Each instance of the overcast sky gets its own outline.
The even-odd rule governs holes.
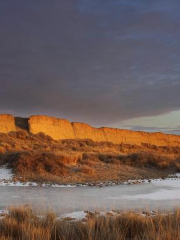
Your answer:
[[[179,127],[176,119],[180,122],[180,0],[174,0],[36,0],[0,0],[0,112],[10,113],[21,116],[28,116],[34,114],[44,114],[68,119],[72,121],[83,121],[95,126],[100,126],[104,125],[140,129],[145,127],[160,128],[172,128],[176,131]],[[161,126],[161,121],[167,117],[168,123]],[[175,112],[176,118],[172,117]],[[151,122],[152,116],[155,121]]]

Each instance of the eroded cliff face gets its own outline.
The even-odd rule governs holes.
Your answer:
[[[0,117],[0,132],[3,133],[8,133],[12,131],[16,131],[15,120],[13,116],[11,115],[5,114],[1,114]]]
[[[180,146],[180,136],[175,135],[171,135],[160,133],[151,133],[136,131],[124,130],[113,128],[101,127],[103,128],[94,128],[86,124],[80,123],[72,123],[73,128],[74,130],[75,138],[83,139],[88,138],[94,140],[92,141],[101,142],[103,141],[110,142],[117,144],[122,144],[120,143],[127,144],[136,145],[147,144],[159,146]]]
[[[41,132],[52,137],[52,138],[56,140],[63,139],[73,139],[75,138],[73,128],[71,124],[68,120],[63,119],[59,119],[51,117],[45,116],[39,115],[41,116],[34,116],[30,117],[28,122],[29,124],[29,131],[34,134]]]
[[[140,132],[110,128],[103,127],[101,128],[94,128],[87,124],[81,123],[72,123],[67,120],[50,117],[41,115],[33,116],[27,119],[17,119],[17,117],[15,122],[14,116],[8,115],[0,115],[0,132],[6,133],[18,130],[20,126],[25,126],[24,130],[27,122],[27,130],[31,133],[36,134],[40,132],[50,136],[55,140],[66,139],[92,139],[93,141],[100,142],[106,141],[118,144],[122,143],[127,144],[136,145],[140,145],[143,143],[159,146],[180,146],[180,136],[174,135],[169,135],[161,133],[154,133]],[[18,126],[15,125],[18,123]]]

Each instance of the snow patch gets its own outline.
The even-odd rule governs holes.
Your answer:
[[[87,215],[88,214],[83,211],[76,211],[78,212],[73,212],[66,214],[61,215],[60,219],[62,220],[65,219],[71,219],[75,221],[82,221]]]
[[[12,180],[13,176],[12,171],[9,169],[5,167],[7,166],[2,166],[0,169],[0,181],[3,180]]]
[[[8,215],[9,213],[9,211],[7,210],[0,210],[0,216],[4,215]]]
[[[139,194],[131,196],[126,196],[128,195],[121,196],[121,198],[132,199],[139,199],[158,200],[179,200],[180,198],[180,180],[178,177],[177,179],[173,178],[174,179],[171,178],[163,180],[160,179],[156,180],[152,180],[152,184],[156,187],[161,187],[161,188],[154,192],[146,194]]]

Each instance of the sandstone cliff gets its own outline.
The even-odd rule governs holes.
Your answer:
[[[8,133],[12,131],[16,131],[15,122],[15,120],[13,116],[7,114],[3,114],[1,115],[0,116],[0,132],[3,133]]]
[[[34,134],[41,132],[52,137],[52,138],[56,140],[61,139],[73,139],[75,138],[73,128],[71,124],[68,120],[63,119],[59,119],[51,117],[43,116],[34,116],[30,117],[28,122],[29,124],[29,131]]]
[[[151,133],[136,131],[124,130],[113,128],[108,128],[104,127],[100,128],[94,128],[86,124],[80,123],[72,123],[73,128],[74,130],[75,138],[83,139],[86,138],[92,139],[94,141],[100,142],[104,141],[111,142],[118,144],[122,143],[127,144],[136,145],[140,145],[143,143],[159,146],[180,146],[180,136],[175,135],[171,135],[160,133]]]
[[[32,116],[27,119],[22,119],[16,118],[16,122],[13,116],[9,115],[0,115],[0,132],[7,133],[13,131],[15,131],[23,126],[22,128],[25,129],[31,133],[36,134],[42,132],[47,135],[51,136],[54,140],[65,139],[92,139],[93,141],[100,142],[106,141],[111,142],[118,144],[122,143],[127,144],[136,145],[140,145],[143,143],[159,146],[180,146],[180,136],[175,135],[171,135],[160,133],[152,133],[133,131],[102,127],[103,128],[94,128],[87,124],[81,123],[70,123],[68,120],[55,118],[46,116]]]

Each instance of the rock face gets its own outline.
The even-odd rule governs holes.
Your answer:
[[[13,116],[11,115],[6,114],[2,114],[1,116],[0,114],[0,132],[3,133],[8,133],[12,131],[16,131],[15,120]]]
[[[104,127],[100,128],[94,128],[86,124],[80,123],[72,123],[73,128],[74,130],[75,138],[84,139],[86,138],[91,139],[94,141],[99,142],[105,141],[110,142],[117,144],[122,144],[120,143],[135,145],[141,145],[142,143],[159,146],[180,146],[180,136],[175,135],[171,135],[160,133],[151,133],[136,131],[124,130],[113,128],[108,128]]]
[[[107,141],[118,144],[122,143],[127,144],[136,145],[147,144],[159,146],[180,146],[180,136],[175,135],[171,135],[160,133],[152,133],[123,130],[119,129],[102,127],[103,128],[94,128],[87,124],[81,123],[72,123],[65,119],[61,119],[45,116],[32,116],[27,119],[18,118],[14,119],[14,117],[10,115],[0,115],[0,132],[6,133],[17,130],[21,128],[30,132],[34,134],[41,132],[52,137],[52,138],[56,140],[63,139],[91,139],[97,142]]]
[[[43,116],[33,116],[31,117],[30,117],[28,122],[29,124],[29,131],[34,134],[38,134],[36,133],[42,132],[47,135],[51,136],[52,138],[56,140],[63,139],[73,139],[75,138],[73,128],[71,124],[68,120],[63,119],[59,119],[51,117]]]

